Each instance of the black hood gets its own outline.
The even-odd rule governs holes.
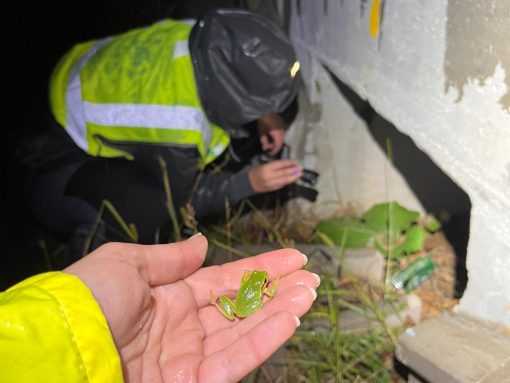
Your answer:
[[[265,17],[250,11],[235,9],[218,9],[211,12],[196,23],[191,32],[189,42],[192,61],[200,99],[209,120],[225,129],[233,137],[241,137],[247,135],[241,126],[257,119],[269,112],[282,113],[295,97],[297,92],[296,73],[298,66],[294,50],[283,30]]]

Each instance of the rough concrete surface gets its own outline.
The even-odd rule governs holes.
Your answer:
[[[483,85],[487,79],[493,75],[497,66],[501,65],[507,74],[510,70],[510,50],[507,39],[509,28],[508,20],[510,16],[510,3],[506,0],[481,0],[473,2],[462,0],[449,0],[447,11],[448,18],[447,25],[447,34],[444,71],[446,76],[445,90],[453,86],[458,92],[458,100],[460,101],[464,94],[464,87],[470,82],[476,82]],[[510,106],[510,77],[506,74],[505,81],[508,91],[500,98],[500,103],[504,109],[509,110]]]
[[[345,271],[352,273],[366,280],[370,283],[376,285],[379,283],[383,282],[385,273],[385,261],[383,256],[375,250],[371,248],[361,248],[359,249],[349,249],[344,251],[344,262],[343,266]]]
[[[399,337],[396,353],[397,358],[405,365],[428,381],[435,383],[499,383],[510,382],[510,337],[497,327],[460,314],[445,312],[439,316],[422,322],[402,333]]]

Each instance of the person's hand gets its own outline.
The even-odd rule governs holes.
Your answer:
[[[284,143],[285,131],[285,125],[282,118],[276,113],[267,113],[260,118],[257,122],[257,124],[261,146],[264,151],[268,151],[272,155],[276,155],[281,149]]]
[[[280,189],[289,184],[296,182],[302,176],[302,167],[298,164],[291,160],[276,160],[265,164],[256,166],[249,171],[248,175],[251,186],[256,193],[261,193],[273,191]]]
[[[315,289],[319,283],[318,276],[300,269],[307,260],[298,251],[291,249],[279,250],[219,266],[201,268],[207,249],[207,242],[204,236],[199,235],[188,240],[174,244],[149,246],[115,243],[106,244],[63,271],[77,276],[90,288],[106,317],[122,361],[125,382],[236,382],[262,363],[293,334],[300,322],[297,318],[308,310],[316,296]],[[282,280],[275,297],[254,314],[242,320],[229,321],[209,302],[210,294],[236,296],[244,270],[266,270],[271,280],[281,276]]]

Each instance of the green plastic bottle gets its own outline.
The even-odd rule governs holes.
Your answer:
[[[394,274],[390,280],[391,284],[397,289],[409,292],[415,289],[425,282],[433,273],[435,269],[435,265],[430,257],[426,255],[412,262],[410,265]]]

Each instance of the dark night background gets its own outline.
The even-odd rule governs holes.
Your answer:
[[[61,267],[58,260],[45,258],[42,243],[51,255],[57,253],[62,240],[44,231],[32,217],[24,192],[23,168],[16,158],[16,149],[23,138],[46,129],[49,111],[47,93],[48,80],[54,66],[60,57],[76,43],[122,32],[132,28],[146,25],[166,17],[178,18],[199,17],[214,7],[243,6],[243,2],[234,0],[197,1],[187,0],[104,0],[57,1],[41,2],[22,0],[13,3],[13,9],[3,12],[7,32],[1,62],[4,74],[4,117],[1,131],[0,174],[2,180],[0,190],[1,212],[0,243],[0,290],[30,275],[47,270],[49,266]]]

